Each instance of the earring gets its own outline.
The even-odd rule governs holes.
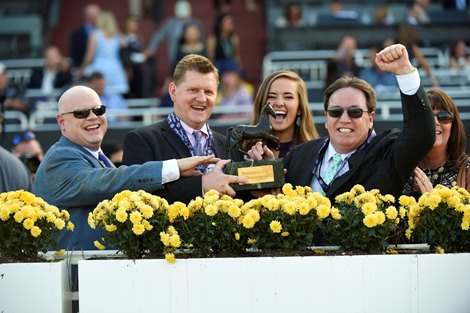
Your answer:
[[[325,129],[327,129],[327,123],[325,123]]]
[[[301,117],[302,116],[298,115],[295,124],[296,122],[296,125],[300,127],[301,125]]]

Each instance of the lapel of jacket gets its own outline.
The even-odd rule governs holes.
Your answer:
[[[167,122],[166,122],[162,124],[161,131],[162,136],[164,137],[168,144],[169,145],[175,150],[178,155],[178,158],[182,158],[191,157],[191,154],[189,150],[185,145],[181,139],[172,131]]]
[[[334,180],[328,191],[327,195],[333,194],[345,184],[345,183],[350,181],[353,177],[357,177],[359,175],[358,171],[363,163],[364,158],[366,157],[367,153],[366,149],[362,149],[355,152],[350,158],[348,162],[349,167],[348,171],[338,178]]]

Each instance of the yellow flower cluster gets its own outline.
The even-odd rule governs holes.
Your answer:
[[[424,193],[417,202],[413,197],[401,196],[399,200],[400,206],[400,215],[403,210],[408,216],[408,227],[405,233],[406,237],[410,239],[415,229],[421,222],[422,216],[427,214],[434,215],[436,219],[442,219],[447,217],[451,214],[459,216],[460,226],[461,230],[468,231],[470,226],[470,194],[466,189],[456,186],[450,189],[441,185],[438,185],[429,192]],[[450,224],[446,227],[451,227],[451,222]]]
[[[139,236],[151,231],[154,227],[151,222],[155,214],[159,213],[166,214],[169,208],[168,202],[164,199],[141,190],[133,192],[134,191],[125,190],[115,195],[111,200],[102,200],[93,211],[89,213],[88,220],[89,226],[94,229],[99,226],[103,227],[108,233],[119,232],[121,233],[126,232]],[[107,248],[101,243],[97,241],[93,244],[99,249]]]
[[[64,210],[60,211],[57,207],[48,204],[42,199],[29,192],[23,190],[19,190],[0,194],[0,219],[5,222],[12,218],[13,218],[15,222],[22,225],[24,229],[28,230],[33,237],[39,237],[43,231],[46,231],[50,228],[41,228],[38,224],[42,221],[46,221],[48,226],[60,230],[64,228],[67,221],[67,228],[72,231],[74,227],[73,223],[69,221],[70,217],[68,211]]]
[[[11,255],[20,258],[22,257],[21,253],[25,253],[32,256],[37,254],[37,252],[46,250],[54,242],[60,231],[65,228],[73,232],[74,226],[70,219],[70,214],[65,210],[59,210],[56,206],[50,205],[42,199],[29,192],[22,190],[0,193],[0,229],[2,230],[0,236],[3,256]],[[27,246],[29,248],[20,248]]]

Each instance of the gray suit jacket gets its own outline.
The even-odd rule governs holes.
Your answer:
[[[134,191],[142,189],[148,192],[153,192],[162,188],[162,162],[149,162],[140,166],[122,166],[118,168],[106,168],[87,150],[63,136],[47,152],[37,171],[33,187],[33,193],[42,198],[50,204],[69,211],[72,221],[75,225],[74,232],[64,231],[59,238],[59,247],[71,250],[89,250],[96,249],[92,242],[102,237],[102,232],[91,229],[87,222],[88,215],[100,201],[111,198],[117,193],[126,189]]]

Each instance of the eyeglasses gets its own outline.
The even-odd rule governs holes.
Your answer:
[[[30,131],[26,131],[26,132],[16,135],[13,137],[12,142],[13,146],[17,146],[19,143],[24,142],[26,142],[35,139],[36,137],[34,133]]]
[[[90,112],[93,112],[96,116],[100,116],[106,113],[106,106],[104,105],[100,105],[102,106],[97,106],[92,108],[86,109],[75,110],[70,112],[61,113],[61,115],[69,114],[73,114],[74,117],[78,119],[83,119],[87,118],[90,114]]]
[[[452,122],[453,120],[453,115],[451,112],[443,111],[438,111],[440,112],[435,112],[434,114],[439,122],[440,123],[444,124],[448,124]]]
[[[363,116],[363,112],[369,113],[370,112],[362,109],[363,108],[355,107],[348,107],[346,110],[350,118],[357,119]],[[334,107],[327,110],[327,111],[330,117],[334,118],[338,118],[342,116],[345,110],[344,108],[340,107]]]

